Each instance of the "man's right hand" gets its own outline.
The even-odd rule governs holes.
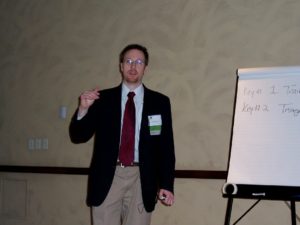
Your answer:
[[[94,102],[94,101],[100,97],[99,88],[95,88],[95,89],[88,91],[83,92],[80,96],[79,101],[80,99],[79,105],[79,109],[78,114],[82,116],[86,114],[89,108]]]

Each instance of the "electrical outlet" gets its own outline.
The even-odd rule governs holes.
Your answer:
[[[28,141],[28,150],[34,150],[35,148],[35,139],[33,138],[29,138]]]
[[[48,138],[43,138],[42,141],[42,148],[43,150],[47,150],[48,148]]]
[[[35,149],[38,150],[42,149],[42,139],[40,138],[35,138]]]

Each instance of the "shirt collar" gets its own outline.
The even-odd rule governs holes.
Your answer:
[[[136,89],[132,90],[130,90],[123,82],[122,85],[122,99],[125,99],[123,98],[127,99],[127,96],[130,91],[133,91],[135,94],[135,99],[141,99],[139,98],[143,97],[144,91],[144,86],[142,84],[137,87]]]

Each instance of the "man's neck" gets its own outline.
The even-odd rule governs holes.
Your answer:
[[[124,81],[123,80],[123,84],[131,91],[133,91],[141,85],[143,84],[141,83],[128,83]]]

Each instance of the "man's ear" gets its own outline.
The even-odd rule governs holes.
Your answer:
[[[120,63],[119,66],[119,72],[122,73],[123,71],[123,63]]]
[[[145,65],[144,72],[145,73],[148,67],[149,66]]]

